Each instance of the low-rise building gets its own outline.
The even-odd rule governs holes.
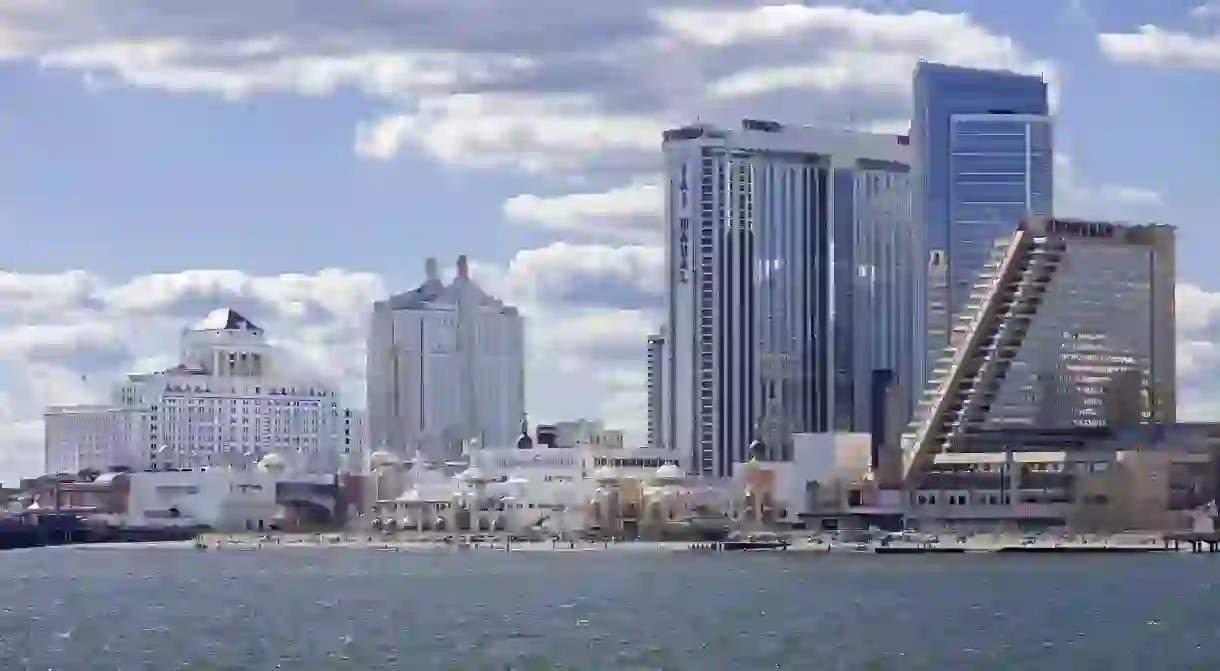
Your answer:
[[[274,454],[265,456],[258,465],[249,468],[209,467],[191,470],[123,471],[81,475],[55,474],[24,481],[18,513],[70,513],[88,518],[95,524],[124,529],[153,529],[177,527],[232,531],[261,532],[305,527],[328,528],[342,523],[346,507],[342,487],[334,476],[289,471],[284,458]]]
[[[1189,514],[1219,497],[1217,476],[1220,459],[1220,424],[1182,424],[1166,426],[1151,425],[1114,430],[1102,427],[1055,430],[1008,430],[977,433],[953,451],[935,455],[933,465],[923,470],[905,494],[908,522],[918,526],[984,530],[1065,528],[1096,531],[1171,529],[1189,526]]]

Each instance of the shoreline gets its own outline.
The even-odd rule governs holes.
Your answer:
[[[720,550],[715,542],[633,540],[629,541],[513,541],[507,544],[504,538],[486,535],[487,541],[470,544],[456,542],[444,543],[439,536],[357,534],[336,532],[309,534],[231,534],[209,533],[186,545],[202,551],[246,551],[311,548],[329,548],[400,552],[558,552],[689,552],[701,554],[744,551],[740,550]],[[908,542],[879,543],[813,542],[805,538],[792,541],[786,548],[747,550],[743,552],[854,555],[1026,554],[1194,554],[1187,545],[1179,549],[1166,548],[1159,537],[1151,534],[1120,535],[1083,540],[1042,539],[1031,541],[1021,535],[1005,535],[923,544]]]

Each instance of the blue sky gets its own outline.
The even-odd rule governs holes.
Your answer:
[[[164,362],[184,321],[219,304],[235,304],[266,325],[297,360],[341,384],[359,405],[363,312],[369,299],[420,281],[424,255],[473,257],[475,277],[531,314],[530,412],[543,420],[597,415],[641,435],[644,336],[657,319],[661,281],[657,129],[697,117],[728,122],[747,115],[785,121],[893,129],[909,118],[906,78],[918,57],[1049,73],[1057,89],[1058,212],[1178,224],[1184,397],[1196,416],[1215,407],[1210,381],[1220,362],[1220,269],[1211,260],[1219,238],[1210,201],[1220,170],[1220,13],[1183,0],[869,2],[770,7],[758,2],[641,0],[597,4],[462,0],[333,4],[315,1],[263,4],[223,0],[190,9],[153,0],[13,0],[0,8],[0,326],[0,478],[35,467],[42,405],[101,399],[118,373]]]

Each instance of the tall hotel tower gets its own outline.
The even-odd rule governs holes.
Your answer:
[[[1042,217],[1020,222],[1012,234],[993,243],[988,259],[953,330],[954,347],[933,364],[933,375],[903,442],[907,478],[936,463],[937,455],[955,451],[962,442],[982,433],[1010,429],[1065,429],[1154,423],[1172,424],[1176,418],[1175,281],[1175,230],[1169,226],[1138,226]]]
[[[914,114],[911,141],[919,177],[915,180],[918,221],[926,232],[928,277],[926,298],[930,364],[947,345],[951,322],[962,309],[995,240],[1011,235],[1021,217],[1050,216],[1052,207],[1053,169],[1052,131],[1046,83],[1041,77],[966,68],[922,62],[914,74]]]
[[[426,260],[424,283],[416,289],[374,303],[367,355],[368,426],[372,448],[407,455],[418,449],[429,458],[455,457],[464,444],[476,438],[489,448],[514,445],[524,416],[524,340],[522,319],[517,310],[486,294],[470,276],[465,256],[458,259],[456,278],[447,285],[440,278],[435,258]]]
[[[739,130],[697,125],[666,131],[663,145],[667,179],[667,333],[663,376],[671,390],[664,397],[663,443],[689,457],[692,472],[716,477],[730,475],[754,439],[764,440],[767,459],[791,458],[791,433],[865,428],[870,424],[873,370],[888,369],[904,390],[908,411],[923,380],[924,312],[919,301],[924,268],[921,236],[911,226],[908,142],[905,137],[784,126],[770,121],[744,120]]]

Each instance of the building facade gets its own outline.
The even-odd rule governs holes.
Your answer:
[[[697,125],[666,131],[663,144],[668,181],[666,259],[668,277],[665,362],[661,374],[673,387],[665,396],[663,443],[689,457],[692,473],[727,477],[755,438],[764,438],[770,459],[791,458],[791,433],[823,431],[867,422],[871,370],[887,367],[910,389],[922,377],[925,327],[921,303],[924,264],[920,237],[911,226],[909,168],[911,156],[905,137],[784,126],[770,121],[747,120],[736,130]]]
[[[949,154],[950,232],[946,249],[949,262],[949,312],[952,316],[961,310],[995,240],[1009,236],[1023,217],[1050,216],[1052,207],[1053,190],[1052,123],[1046,115],[1006,114],[954,114],[950,116]]]
[[[953,345],[934,366],[933,375],[904,443],[907,475],[915,474],[937,454],[955,451],[957,443],[977,432],[1019,428],[1056,429],[1175,423],[1176,415],[1175,275],[1174,228],[1167,226],[1135,226],[1042,217],[1024,222],[1008,240],[998,240],[950,337]]]
[[[1065,527],[1084,532],[1120,532],[1135,529],[1160,530],[1188,527],[1191,512],[1205,508],[1217,498],[1218,427],[1213,424],[1153,424],[1136,427],[1084,427],[1060,429],[1006,429],[979,432],[959,441],[954,451],[937,454],[932,464],[910,483],[906,498],[907,524],[931,528],[947,525],[959,530]]]
[[[934,315],[929,304],[929,340],[933,349],[943,348],[950,322],[962,308],[993,240],[1011,233],[1020,217],[1052,215],[1053,149],[1047,85],[1042,77],[921,62],[914,73],[914,109],[911,139],[918,175],[915,181],[916,215],[926,235],[926,250],[930,258],[940,253],[947,263],[947,310]]]
[[[50,472],[75,472],[85,469],[105,470],[120,466],[132,469],[194,469],[210,466],[250,466],[264,454],[279,453],[296,472],[333,473],[353,459],[360,459],[364,441],[359,411],[344,408],[335,389],[282,367],[262,329],[232,309],[216,310],[182,334],[180,364],[162,372],[132,374],[114,389],[112,406],[52,406],[45,411],[45,468]]]
[[[517,439],[524,414],[524,342],[523,321],[517,310],[486,294],[471,278],[465,256],[458,258],[456,278],[449,285],[441,281],[435,259],[427,259],[425,283],[413,290],[375,303],[368,343],[367,382],[370,446],[402,455],[412,454],[418,448],[431,458],[456,457],[464,445],[475,439],[489,446],[512,446]]]
[[[665,374],[665,359],[666,339],[663,333],[648,336],[646,359],[647,427],[647,445],[652,448],[669,447],[665,441],[664,401],[667,390]]]

